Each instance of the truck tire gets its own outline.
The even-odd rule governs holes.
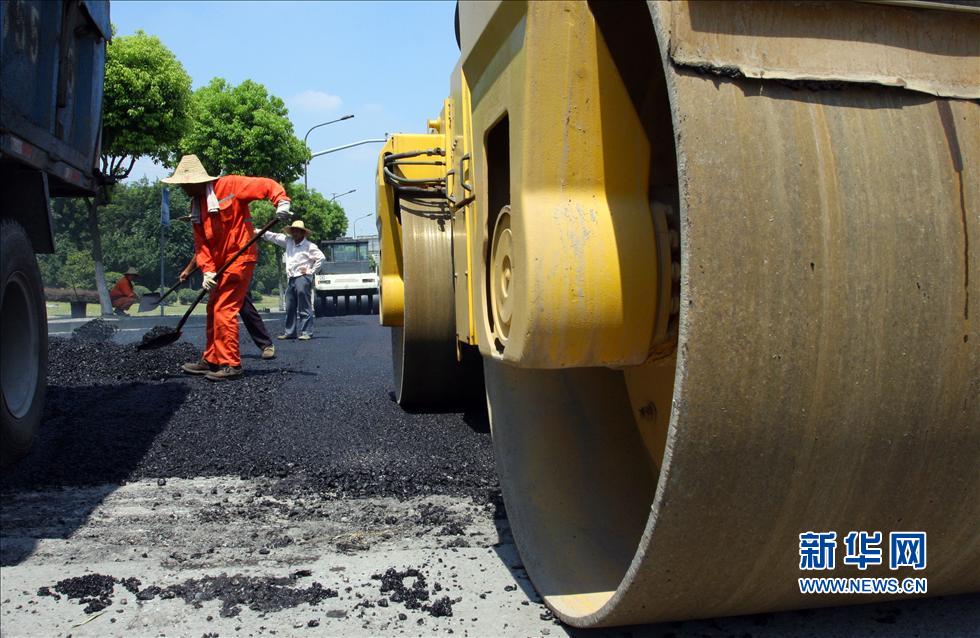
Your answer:
[[[46,310],[40,273],[30,240],[22,227],[16,222],[4,220],[0,223],[0,397],[0,467],[7,467],[29,451],[42,416],[46,386],[47,358],[47,339]]]

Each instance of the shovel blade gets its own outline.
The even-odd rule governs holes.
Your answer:
[[[161,300],[161,293],[145,293],[140,299],[138,312],[146,312],[157,308]]]
[[[146,350],[155,349],[167,346],[177,341],[181,337],[181,332],[174,330],[172,331],[159,333],[151,337],[145,334],[143,341],[137,345],[137,350]]]

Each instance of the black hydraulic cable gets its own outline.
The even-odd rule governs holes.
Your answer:
[[[408,185],[445,185],[445,178],[410,179],[396,175],[386,166],[383,169],[386,180],[390,180],[389,183],[394,183],[399,185],[403,184]]]
[[[440,148],[433,148],[435,149],[430,149],[391,154],[385,156],[384,163],[387,164],[402,159],[407,159],[422,156],[430,156],[432,155],[445,156],[445,151]]]

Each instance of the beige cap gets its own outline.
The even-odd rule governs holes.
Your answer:
[[[219,178],[210,176],[196,155],[184,155],[180,160],[172,176],[161,180],[162,182],[170,184],[196,184],[210,182]]]
[[[132,275],[139,276],[139,274],[138,270],[134,267],[130,266],[123,275]]]
[[[307,237],[311,231],[305,227],[304,221],[299,220],[294,220],[285,230],[291,230],[293,229],[302,230]]]

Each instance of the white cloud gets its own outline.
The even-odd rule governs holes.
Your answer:
[[[316,90],[306,90],[290,98],[288,102],[290,106],[300,110],[309,111],[332,111],[337,109],[343,104],[342,99],[338,96],[329,94],[325,92]]]

